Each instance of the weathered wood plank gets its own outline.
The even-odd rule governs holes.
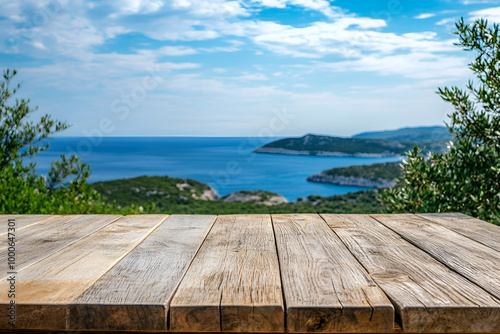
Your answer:
[[[183,279],[170,305],[170,326],[172,331],[201,332],[220,331],[271,332],[284,330],[284,313],[278,261],[270,215],[239,215],[237,216],[219,216]]]
[[[409,214],[391,215],[374,215],[373,217],[381,223],[391,229],[416,246],[427,252],[433,257],[453,270],[461,274],[493,295],[500,299],[500,252],[453,231],[443,226],[430,222],[423,218]]]
[[[328,224],[362,264],[395,305],[397,317],[404,332],[421,333],[437,333],[464,332],[469,333],[496,332],[500,331],[500,301],[460,275],[451,270],[430,256],[372,218],[362,215],[322,215]]]
[[[393,330],[394,311],[391,303],[341,241],[318,215],[272,215],[280,263],[287,314],[287,330],[291,332],[388,332]]]
[[[66,216],[55,216],[40,222],[16,233],[16,271],[19,271],[44,258],[60,250],[65,247],[121,217],[120,215],[68,215]],[[7,265],[8,252],[2,251],[0,254],[0,263]],[[8,247],[6,246],[0,247],[0,251]],[[5,276],[6,270],[1,274]]]
[[[23,229],[30,226],[41,222],[48,219],[53,219],[56,217],[60,217],[62,216],[42,215],[0,215],[0,225],[2,228],[0,231],[0,236],[7,234],[7,229],[8,219],[15,219],[15,226],[16,230]]]
[[[152,334],[165,333],[188,334],[193,334],[193,332],[179,332],[145,331],[96,331],[55,331],[33,330],[23,330],[20,334],[111,334],[109,333],[118,334]],[[395,324],[396,328],[390,332],[379,333],[382,334],[407,334],[409,333],[404,333]],[[204,334],[216,334],[235,333],[233,332],[219,332],[204,332]],[[14,334],[11,330],[6,331],[0,329],[0,333]],[[275,334],[275,332],[259,332],[259,334]],[[342,333],[345,334],[361,334],[359,333]],[[500,333],[486,333],[489,334],[500,334]],[[375,332],[370,334],[376,334]]]
[[[17,274],[16,291],[16,303],[17,307],[16,328],[56,330],[66,329],[66,306],[73,301],[128,253],[133,249],[167,217],[166,215],[140,215],[123,217],[80,240],[34,264]],[[0,294],[0,317],[6,319],[8,310],[6,306],[11,301],[6,294]],[[0,284],[0,291],[9,291],[9,282],[4,280]],[[0,322],[0,328],[9,328],[7,322]]]
[[[170,217],[140,244],[116,265],[96,282],[70,306],[68,329],[79,330],[167,330],[167,324],[168,304],[176,288],[201,244],[215,221],[216,216],[207,216],[175,215]]]
[[[496,225],[459,213],[446,213],[442,214],[419,214],[417,215],[433,222],[441,225],[453,231],[463,235],[481,243],[494,249],[500,252],[500,226]]]

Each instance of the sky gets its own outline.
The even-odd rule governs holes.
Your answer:
[[[58,0],[0,0],[0,69],[13,68],[18,70],[17,81],[23,83],[17,97],[30,98],[30,106],[39,106],[34,119],[48,113],[73,125],[63,133],[69,136],[300,136],[308,133],[348,136],[361,132],[416,126],[443,125],[452,108],[435,93],[438,87],[451,86],[464,87],[471,74],[467,66],[474,55],[455,46],[454,24],[461,16],[468,22],[480,17],[500,23],[500,0],[350,0],[140,0],[104,1]]]

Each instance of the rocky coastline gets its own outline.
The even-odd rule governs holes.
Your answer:
[[[260,147],[252,151],[255,153],[282,154],[287,155],[302,155],[313,156],[336,157],[356,157],[375,158],[390,157],[394,157],[401,156],[395,153],[387,151],[382,153],[359,153],[361,152],[353,153],[337,152],[316,150],[312,151],[306,150],[291,150],[282,148],[268,147]]]
[[[396,180],[388,180],[380,178],[376,179],[365,178],[363,177],[347,176],[333,175],[322,172],[312,175],[307,178],[307,181],[311,182],[322,183],[326,183],[335,185],[346,186],[362,187],[371,188],[387,188],[395,186]]]
[[[282,196],[278,194],[261,191],[237,191],[239,192],[234,192],[222,198],[223,202],[236,202],[234,201],[243,202],[251,202],[255,204],[260,204],[268,206],[272,206],[277,205],[284,204],[288,203],[288,200]]]

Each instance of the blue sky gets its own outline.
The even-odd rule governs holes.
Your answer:
[[[467,65],[472,55],[455,46],[454,23],[462,16],[468,21],[481,17],[500,23],[500,0],[386,0],[382,1],[312,0],[127,0],[120,1],[39,0],[0,0],[0,68],[17,68],[23,87],[19,96],[31,98],[32,105],[39,105],[38,114],[49,113],[74,125],[63,134],[75,136],[178,135],[211,136],[295,136],[311,133],[347,136],[364,131],[390,129],[408,126],[442,125],[451,109],[434,93],[439,86],[462,85],[471,77]]]

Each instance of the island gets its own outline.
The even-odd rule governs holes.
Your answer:
[[[323,135],[307,134],[301,137],[295,138],[288,138],[277,140],[254,149],[253,152],[258,153],[298,155],[323,156],[344,157],[387,157],[402,156],[417,145],[426,151],[437,152],[443,152],[447,150],[447,143],[453,138],[446,127],[420,127],[374,132],[367,132],[358,134],[351,137],[340,137]]]
[[[252,152],[261,153],[299,155],[324,156],[345,157],[381,157],[400,156],[413,147],[414,143],[374,139],[348,138],[337,137],[309,134],[299,138],[287,138],[272,142],[257,148]]]
[[[397,178],[402,177],[402,170],[399,162],[389,162],[370,165],[351,166],[347,167],[329,169],[310,176],[306,179],[311,182],[324,183],[343,186],[349,186],[375,188],[386,188],[393,187],[396,183]]]
[[[352,136],[354,138],[379,139],[401,141],[409,141],[425,143],[432,142],[436,142],[449,141],[453,139],[453,135],[447,127],[443,126],[423,126],[419,127],[407,127],[394,130],[389,130],[359,133]]]

